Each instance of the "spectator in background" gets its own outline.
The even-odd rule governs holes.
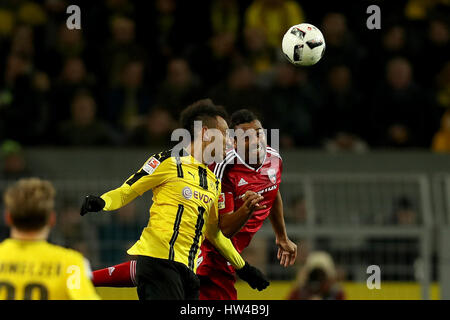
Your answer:
[[[58,38],[48,50],[45,54],[45,60],[41,65],[49,74],[52,78],[58,76],[62,69],[65,61],[70,58],[79,57],[84,61],[90,58],[83,35],[82,31],[77,29],[71,30],[67,28],[65,20],[59,27]]]
[[[264,94],[264,91],[259,88],[256,83],[255,74],[249,66],[244,64],[238,64],[232,68],[228,75],[225,83],[220,84],[211,90],[210,95],[213,101],[221,105],[225,106],[230,114],[244,106],[250,110],[262,116],[265,114],[265,106],[266,98]]]
[[[176,0],[159,0],[151,2],[153,3],[150,11],[146,2],[138,14],[142,15],[138,21],[138,26],[141,30],[145,30],[144,36],[146,41],[143,44],[146,48],[149,54],[151,63],[152,74],[156,83],[163,80],[166,72],[166,66],[171,58],[182,53],[185,46],[195,35],[189,32],[191,21],[185,23],[185,18],[179,8],[180,3]],[[192,18],[192,16],[187,17]],[[151,41],[146,40],[151,39]]]
[[[331,153],[341,153],[345,152],[350,153],[362,153],[367,152],[369,148],[366,142],[357,136],[347,132],[337,132],[335,136],[331,139],[325,140],[325,150]]]
[[[287,297],[288,300],[345,300],[345,294],[342,288],[336,282],[336,269],[333,261],[331,257],[328,253],[320,251],[312,252],[308,255],[305,265],[301,267],[298,273],[295,286]]]
[[[408,196],[402,196],[394,200],[393,209],[391,220],[391,224],[398,225],[411,226],[417,224],[417,215],[414,209],[413,203]]]
[[[135,21],[130,18],[125,16],[115,16],[111,18],[110,25],[110,32],[112,37],[108,42],[106,46],[104,65],[104,74],[109,85],[109,86],[114,87],[120,84],[122,71],[124,67],[130,60],[139,59],[144,59],[144,52],[140,45],[136,41]]]
[[[417,67],[421,75],[420,82],[421,85],[427,88],[433,87],[435,83],[429,79],[434,79],[439,72],[449,60],[450,44],[450,37],[448,17],[446,19],[437,17],[430,19],[428,26],[426,40],[422,45],[422,50],[420,50],[420,54],[417,63]]]
[[[169,61],[167,68],[166,78],[158,91],[157,104],[162,107],[170,111],[172,116],[177,119],[181,110],[194,101],[201,98],[201,84],[196,75],[194,75],[187,60],[180,58],[175,58]]]
[[[280,63],[275,70],[275,82],[269,96],[270,100],[270,108],[266,112],[266,117],[268,121],[268,127],[280,129],[280,141],[281,147],[312,146],[317,143],[314,125],[314,118],[317,114],[320,99],[319,95],[311,85],[308,80],[308,73],[303,69],[298,69],[290,64],[286,63]]]
[[[241,22],[240,8],[237,0],[213,0],[210,7],[210,26],[212,34],[230,34],[234,38],[239,37],[239,32],[241,28]]]
[[[205,45],[200,45],[197,50],[194,51],[190,60],[192,62],[192,66],[196,73],[200,76],[204,83],[211,87],[218,85],[226,77],[234,62],[240,58],[239,53],[236,47],[236,37],[230,32],[216,33],[209,39]]]
[[[253,0],[253,1],[245,13],[245,28],[254,28],[264,30],[268,45],[272,48],[279,48],[281,39],[286,31],[293,25],[304,22],[304,14],[302,9],[297,2],[289,0]]]
[[[172,132],[177,126],[176,120],[171,115],[169,111],[163,108],[157,107],[151,110],[146,117],[144,123],[133,130],[129,135],[127,139],[126,146],[154,147],[161,149],[170,147],[171,136]]]
[[[372,131],[374,135],[371,140],[379,146],[397,148],[412,147],[426,147],[430,145],[431,140],[436,121],[436,109],[426,91],[413,82],[412,67],[409,61],[404,58],[399,57],[389,60],[386,69],[386,78],[385,82],[378,90],[373,100],[372,111]]]
[[[60,75],[55,84],[51,96],[51,107],[50,115],[51,119],[50,123],[52,124],[50,130],[53,132],[61,122],[69,119],[71,114],[70,107],[70,103],[77,92],[83,89],[91,91],[95,90],[95,80],[93,76],[87,72],[84,61],[79,57],[71,57],[65,61]]]
[[[441,121],[441,127],[439,131],[434,135],[432,142],[432,151],[437,152],[446,153],[450,153],[450,109],[448,109],[443,115]]]
[[[71,105],[71,119],[61,124],[57,138],[60,144],[68,146],[102,146],[118,144],[121,140],[108,124],[96,119],[96,111],[97,109],[95,99],[87,92],[83,91],[76,94]]]
[[[130,132],[143,123],[145,115],[151,103],[151,97],[148,89],[144,87],[144,63],[140,60],[131,60],[125,64],[122,70],[120,82],[117,86],[109,90],[108,95],[107,111],[109,122],[118,129],[125,132]]]
[[[276,57],[277,50],[270,48],[267,41],[267,37],[263,29],[255,27],[247,27],[244,31],[244,54],[246,64],[250,66],[257,77],[257,82],[264,86],[268,86],[271,83],[267,83],[268,77],[272,76],[273,67]]]
[[[20,54],[15,54],[11,53],[8,57],[6,63],[6,67],[0,79],[0,137],[12,139],[27,145],[39,143],[43,135],[46,122],[47,106],[44,93],[48,88],[48,82],[45,74],[37,74],[33,68],[32,61],[27,57]]]
[[[385,269],[387,271],[383,275],[383,279],[387,281],[419,281],[417,270],[420,254],[420,243],[419,239],[412,237],[397,235],[398,236],[372,237],[367,237],[366,260],[366,265],[370,265],[375,264],[380,266],[381,270]],[[412,228],[424,222],[419,220],[419,217],[416,211],[416,207],[410,196],[403,195],[394,198],[392,202],[392,208],[388,217],[384,217],[386,226],[395,226],[403,228]],[[400,266],[389,271],[389,266]],[[383,258],[380,265],[380,256],[384,257]],[[374,217],[375,220],[379,217]]]
[[[17,180],[29,176],[30,172],[27,166],[25,157],[23,153],[23,150],[20,144],[14,141],[10,140],[5,140],[0,146],[0,150],[2,161],[2,170],[0,174],[0,180]]]
[[[443,67],[436,77],[436,84],[434,89],[434,93],[438,106],[439,106],[448,110],[450,109],[450,59]]]
[[[326,59],[323,59],[317,66],[320,72],[316,72],[317,77],[323,76],[330,67],[339,64],[348,66],[352,73],[356,73],[361,77],[367,77],[366,72],[359,74],[358,71],[359,64],[363,56],[363,53],[357,44],[351,31],[347,25],[347,20],[344,14],[336,12],[331,12],[326,14],[322,21],[321,30],[324,36],[326,43]]]
[[[31,61],[33,61],[35,55],[34,34],[33,30],[30,26],[24,25],[19,25],[15,30],[12,38],[10,50],[11,54],[19,55],[24,57]]]
[[[333,152],[344,151],[362,152],[367,150],[367,144],[360,138],[364,133],[364,116],[366,112],[363,108],[362,100],[358,91],[354,87],[352,73],[350,69],[345,65],[336,65],[331,68],[327,75],[327,82],[321,107],[320,113],[326,116],[317,121],[317,129],[322,135],[321,139],[326,139],[325,144],[326,149]]]
[[[368,80],[366,84],[368,90],[374,85],[376,81],[384,77],[385,67],[388,61],[399,56],[411,58],[412,56],[412,51],[407,40],[407,30],[403,24],[398,23],[381,29],[382,33],[380,41],[376,41],[376,45],[372,45],[372,47],[368,53],[363,66],[365,73],[371,75]]]

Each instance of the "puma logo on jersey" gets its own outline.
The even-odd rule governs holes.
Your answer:
[[[240,186],[248,184],[248,183],[245,179],[241,178],[238,184],[238,186]]]
[[[193,178],[195,181],[195,174],[192,173],[188,171],[188,175],[189,173]]]

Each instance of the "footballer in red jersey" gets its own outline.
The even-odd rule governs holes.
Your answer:
[[[232,116],[230,127],[235,130],[236,141],[242,141],[242,133],[246,133],[245,148],[236,148],[227,153],[224,161],[214,165],[214,173],[221,179],[222,187],[222,193],[219,199],[219,225],[225,236],[230,237],[237,251],[241,253],[250,243],[253,236],[261,227],[265,219],[269,218],[275,233],[278,250],[277,256],[281,265],[286,267],[294,263],[297,255],[297,246],[288,238],[284,222],[282,201],[279,189],[281,181],[282,169],[282,160],[278,152],[267,145],[264,131],[260,122],[253,113],[245,109],[235,112]],[[205,240],[201,247],[201,251],[199,255],[197,273],[200,279],[200,300],[237,300],[237,292],[234,286],[235,281],[234,269],[215,248],[209,241]],[[242,129],[239,134],[237,129]]]

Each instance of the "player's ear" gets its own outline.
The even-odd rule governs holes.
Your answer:
[[[52,211],[49,216],[48,224],[51,228],[55,226],[56,224],[56,215],[54,211]]]
[[[205,126],[203,126],[202,129],[202,133],[203,141],[210,141],[211,139],[210,134],[207,127]]]
[[[12,221],[11,214],[7,211],[4,212],[4,217],[6,225],[10,227],[12,226]]]

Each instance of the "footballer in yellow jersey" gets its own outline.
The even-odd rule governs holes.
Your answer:
[[[261,272],[244,261],[229,239],[225,237],[219,229],[218,220],[218,201],[221,190],[220,181],[203,161],[197,161],[195,146],[199,146],[203,150],[212,143],[221,143],[219,146],[225,155],[225,138],[228,127],[226,120],[226,112],[220,107],[214,105],[210,99],[195,103],[184,110],[181,116],[181,124],[191,135],[191,142],[187,147],[177,152],[170,150],[151,156],[139,170],[125,181],[123,185],[98,197],[94,196],[87,196],[81,210],[81,214],[103,210],[109,211],[117,209],[127,204],[148,190],[153,189],[153,203],[150,209],[149,221],[140,238],[127,252],[131,255],[137,255],[136,276],[139,299],[198,299],[199,281],[195,273],[199,248],[205,236],[235,268],[242,271],[242,278],[253,285],[265,288],[268,284]],[[204,137],[208,128],[218,129],[224,139],[212,142]],[[200,132],[194,132],[193,125],[195,120],[202,121],[203,126]]]
[[[83,300],[99,298],[89,278],[90,270],[87,260],[78,252],[51,244],[46,241],[49,231],[55,220],[53,211],[54,199],[54,189],[48,181],[44,181],[34,178],[20,180],[5,192],[6,219],[11,228],[11,238],[7,239],[0,243],[0,300]]]

